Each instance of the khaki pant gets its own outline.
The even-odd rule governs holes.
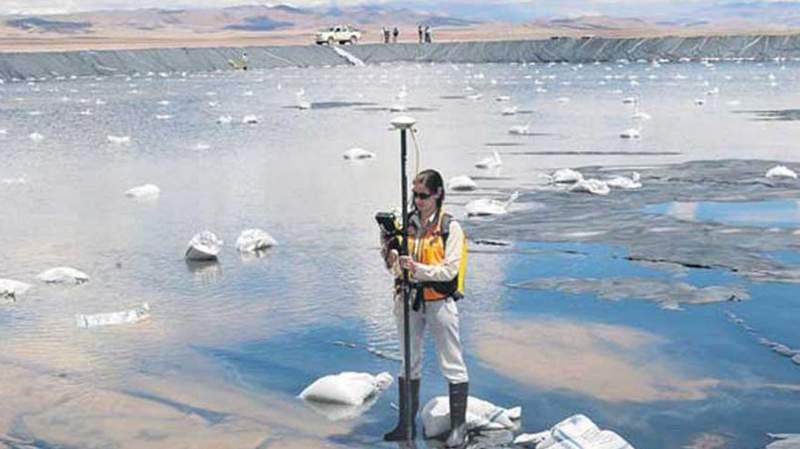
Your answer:
[[[457,383],[468,382],[468,373],[464,362],[459,331],[459,315],[456,303],[452,298],[437,301],[426,301],[423,308],[418,311],[410,310],[410,319],[411,379],[420,379],[423,354],[424,331],[427,324],[434,338],[440,370],[449,383]],[[401,352],[405,361],[404,347],[403,300],[400,296],[395,298],[394,313],[400,339]],[[405,376],[405,365],[401,362],[400,376]]]

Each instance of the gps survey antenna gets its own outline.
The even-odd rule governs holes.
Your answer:
[[[404,339],[403,343],[404,365],[405,398],[400,399],[409,405],[405,409],[406,416],[402,417],[406,425],[405,434],[409,441],[413,439],[413,431],[414,421],[412,416],[410,379],[411,373],[410,365],[411,361],[410,350],[410,329],[409,274],[407,269],[403,269],[403,273],[401,289],[403,296],[403,333]],[[406,165],[407,155],[407,132],[411,130],[416,122],[413,118],[406,116],[400,116],[391,120],[391,125],[396,129],[400,130],[401,142],[401,188],[402,220],[402,242],[399,253],[401,256],[409,254],[408,230],[409,215],[408,210],[408,197]]]

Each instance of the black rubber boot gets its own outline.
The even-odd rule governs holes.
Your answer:
[[[451,430],[445,444],[446,448],[461,448],[465,447],[468,441],[468,432],[466,422],[466,415],[469,386],[468,382],[454,384],[449,384],[449,398],[450,412]]]
[[[402,377],[398,377],[399,405],[399,414],[397,426],[391,431],[383,436],[384,441],[400,441],[413,440],[416,436],[416,427],[412,421],[412,434],[410,438],[406,435],[406,413],[407,409],[406,398],[406,383]],[[410,383],[411,389],[411,417],[415,420],[419,405],[420,379],[412,379]]]

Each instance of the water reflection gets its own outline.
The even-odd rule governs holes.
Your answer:
[[[787,228],[800,226],[800,204],[796,201],[727,202],[718,202],[706,201],[704,202],[673,202],[648,206],[644,210],[649,213],[663,213],[681,220],[690,221],[712,221],[734,225],[744,225],[765,227],[772,226]]]
[[[658,346],[664,342],[660,337],[645,331],[623,326],[552,319],[486,323],[476,345],[479,357],[504,376],[539,389],[572,391],[606,401],[651,402],[669,400],[680,401],[705,399],[708,395],[707,391],[717,386],[720,380],[712,378],[692,378],[681,372],[680,365],[659,354]],[[527,359],[514,356],[521,353],[531,354]]]
[[[214,260],[215,261],[192,260],[186,259],[185,262],[188,271],[194,275],[196,279],[200,280],[203,285],[211,284],[218,280],[222,275],[222,268],[218,261]]]

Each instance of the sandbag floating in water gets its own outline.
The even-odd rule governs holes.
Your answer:
[[[76,323],[79,328],[86,328],[124,324],[133,324],[150,318],[150,308],[148,303],[143,303],[142,305],[133,309],[118,312],[104,313],[89,315],[80,314],[76,315]]]
[[[159,187],[153,184],[147,184],[135,187],[130,189],[125,192],[125,196],[136,199],[152,199],[156,198],[160,195],[160,191]]]
[[[78,285],[89,281],[89,276],[86,274],[74,268],[68,267],[56,267],[47,270],[37,275],[37,279],[46,283],[70,283]]]
[[[552,175],[550,175],[551,182],[556,183],[572,183],[580,181],[584,179],[582,174],[579,172],[568,168],[564,168],[555,171]]]
[[[580,192],[606,196],[610,193],[610,189],[608,185],[604,182],[600,180],[596,179],[585,179],[577,182],[570,187],[570,191],[575,192]]]
[[[465,207],[468,216],[480,216],[503,215],[508,213],[508,207],[519,197],[519,192],[514,192],[507,201],[504,202],[492,199],[481,198],[467,203]]]
[[[12,280],[13,279],[0,279],[0,302],[14,302],[16,297],[25,293],[33,286],[24,282]]]
[[[184,257],[188,260],[207,261],[212,260],[216,260],[218,255],[221,250],[223,243],[215,234],[209,231],[203,231],[203,232],[196,234],[190,241]]]
[[[453,177],[449,180],[448,185],[449,190],[458,191],[471,191],[477,189],[477,184],[469,176],[463,175]]]
[[[266,232],[260,229],[248,229],[242,231],[236,242],[236,247],[239,252],[254,252],[267,249],[278,244],[274,238]]]
[[[371,159],[375,158],[375,154],[371,152],[365,150],[361,148],[351,148],[342,155],[345,160],[358,160]]]
[[[766,171],[765,177],[770,178],[785,178],[798,179],[798,175],[790,169],[782,165],[778,165]]]
[[[492,157],[485,158],[475,163],[475,168],[487,169],[496,168],[502,166],[503,163],[499,155],[495,150]]]
[[[625,189],[637,189],[642,187],[640,180],[640,176],[638,172],[633,172],[630,178],[622,176],[616,176],[604,182],[610,187]]]
[[[329,375],[319,378],[300,393],[299,397],[305,400],[355,406],[361,405],[369,398],[386,389],[392,382],[392,377],[387,371],[374,376],[368,373],[352,372],[343,372],[335,375]]]

